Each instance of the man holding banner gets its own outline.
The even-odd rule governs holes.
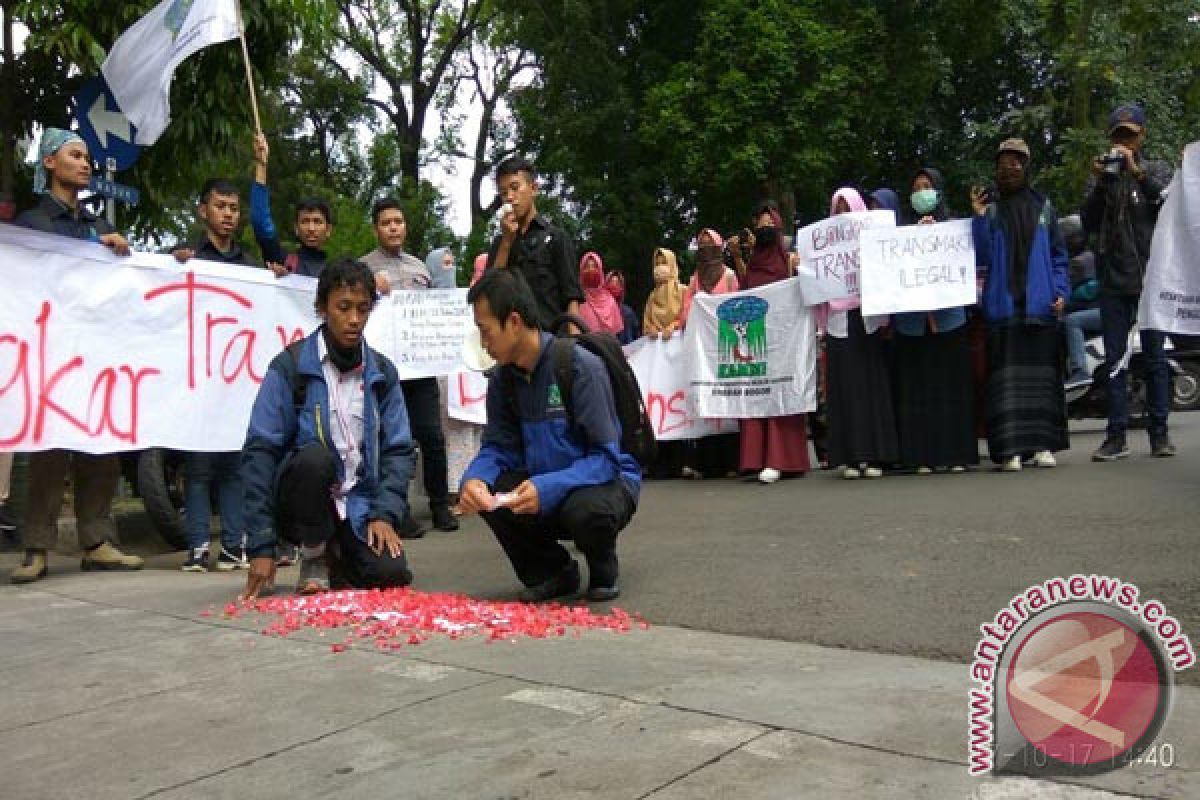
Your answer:
[[[28,583],[44,578],[48,570],[48,551],[56,547],[58,539],[58,518],[64,495],[64,480],[70,467],[83,570],[141,569],[143,559],[123,553],[110,542],[116,536],[111,506],[120,472],[117,454],[96,455],[62,450],[49,450],[31,454],[29,464],[29,498],[24,539],[26,547],[24,562],[11,574],[12,583]],[[49,127],[42,134],[33,190],[43,196],[37,208],[22,213],[15,222],[25,227],[101,244],[119,255],[129,255],[129,244],[112,227],[81,207],[78,195],[90,185],[91,161],[86,145],[75,133]]]

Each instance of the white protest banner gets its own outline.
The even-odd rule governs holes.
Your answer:
[[[722,295],[699,294],[694,299],[684,342],[688,357],[690,384],[698,414],[704,417],[737,418],[762,418],[809,412],[816,409],[816,338],[813,312],[804,306],[799,279],[790,279],[754,289]]]
[[[650,337],[644,337],[624,347],[625,354],[637,378],[656,438],[661,441],[703,438],[709,435],[738,432],[738,423],[731,419],[708,419],[698,416],[689,392],[686,353],[683,335],[675,335],[666,340]]]
[[[487,423],[486,402],[488,379],[485,374],[475,371],[465,371],[449,375],[447,382],[447,411],[450,418],[481,425]]]
[[[895,214],[888,210],[844,213],[801,228],[796,235],[795,246],[800,258],[797,274],[803,288],[804,303],[808,305],[860,296],[859,274],[860,268],[859,238],[861,230],[880,227],[895,228]]]
[[[864,315],[881,315],[900,312],[927,311],[975,304],[976,300],[975,255],[970,220],[963,219],[933,224],[865,229],[860,233],[862,309]]]
[[[1155,227],[1138,314],[1140,328],[1180,334],[1200,335],[1200,141],[1186,146],[1182,168],[1173,178]]]
[[[139,253],[120,259],[97,244],[0,225],[0,263],[5,267],[6,291],[0,294],[0,451],[32,451],[61,448],[100,453],[156,446],[194,451],[233,451],[241,447],[254,397],[272,358],[287,344],[309,333],[320,323],[313,307],[315,280],[293,276],[277,280],[269,271],[197,261],[180,266],[172,257]],[[427,321],[393,313],[393,308],[412,308],[416,302],[396,295],[373,313],[366,340],[398,363],[408,358],[407,374],[413,378],[445,373],[421,369],[432,362],[395,349],[396,340],[423,341],[422,335],[397,333]],[[447,298],[429,297],[430,306],[438,309]],[[439,340],[449,335],[439,328]]]

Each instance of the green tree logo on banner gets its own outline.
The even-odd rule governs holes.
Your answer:
[[[769,305],[764,299],[757,297],[743,297],[727,300],[718,306],[716,313],[718,320],[718,379],[725,379],[767,376],[767,348],[766,316]]]

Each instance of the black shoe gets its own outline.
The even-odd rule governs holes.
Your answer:
[[[411,515],[406,515],[396,530],[398,536],[402,539],[421,539],[425,534],[425,532]]]
[[[619,595],[618,578],[619,567],[616,553],[614,549],[602,558],[588,558],[589,580],[587,598],[590,602],[607,602],[615,599]]]
[[[1115,437],[1109,436],[1104,442],[1092,455],[1093,462],[1110,462],[1128,457],[1130,453],[1124,437]]]
[[[518,597],[522,602],[533,603],[545,602],[557,598],[578,593],[580,585],[580,571],[576,561],[572,558],[567,566],[561,572],[544,582],[524,589],[519,592]]]
[[[616,599],[620,593],[619,588],[615,583],[611,586],[604,587],[594,586],[589,588],[587,592],[587,598],[589,602],[597,603],[608,602]]]
[[[17,530],[17,523],[12,513],[5,504],[0,504],[0,532],[11,532]]]
[[[432,516],[432,522],[434,527],[439,530],[448,532],[458,530],[460,525],[458,520],[446,505],[431,506]]]
[[[1176,449],[1174,445],[1170,440],[1168,435],[1164,434],[1163,435],[1150,437],[1152,455],[1155,457],[1172,457],[1176,455]]]

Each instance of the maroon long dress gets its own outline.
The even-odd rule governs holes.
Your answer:
[[[740,420],[740,470],[744,472],[757,471],[770,467],[787,474],[802,474],[810,470],[806,421],[806,414],[796,414],[777,417]],[[748,264],[743,283],[743,289],[757,288],[789,277],[788,257],[779,239],[775,245],[764,248],[755,247]],[[782,237],[783,231],[781,216],[772,209],[771,214],[773,222]]]

